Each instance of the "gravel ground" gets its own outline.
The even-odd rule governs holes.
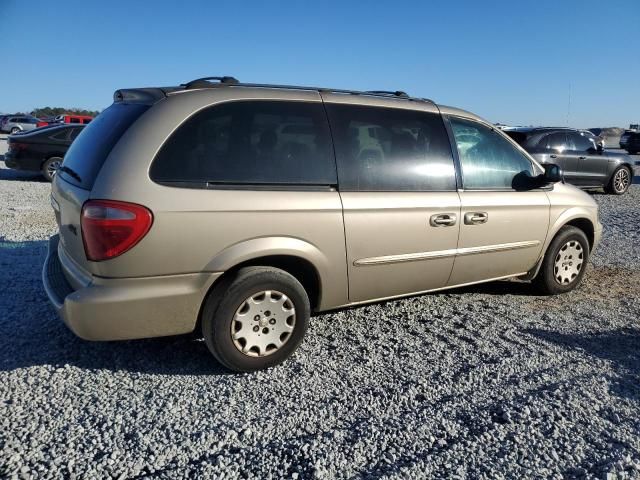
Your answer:
[[[203,342],[181,337],[116,343],[88,343],[73,336],[56,317],[41,288],[40,273],[48,236],[56,230],[48,199],[49,185],[28,175],[14,173],[0,166],[0,478],[194,478],[235,477],[258,478],[363,478],[367,477],[440,478],[640,478],[640,184],[622,198],[597,194],[605,235],[579,290],[552,298],[533,295],[527,285],[501,282],[325,314],[314,318],[304,344],[289,362],[269,371],[243,375],[226,374],[209,355]]]

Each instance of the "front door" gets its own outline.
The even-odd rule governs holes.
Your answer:
[[[570,131],[568,134],[570,149],[569,154],[577,161],[577,174],[574,183],[581,186],[601,186],[605,184],[607,180],[607,175],[608,159],[603,153],[598,151],[596,146],[589,138],[577,132]]]
[[[450,117],[450,122],[456,142],[463,180],[463,189],[459,192],[461,201],[461,225],[456,257],[451,277],[448,284],[452,286],[526,273],[534,266],[541,253],[549,224],[550,205],[546,192],[540,189],[527,189],[528,180],[540,173],[530,159],[501,133],[489,125],[457,117]]]
[[[442,119],[435,107],[427,103],[400,104],[414,108],[380,108],[371,98],[371,104],[351,105],[344,103],[344,95],[322,93],[333,133],[338,170],[339,186],[343,207],[349,283],[349,300],[353,303],[426,291],[446,286],[453,267],[460,224],[460,201],[456,190],[455,171],[451,148]]]

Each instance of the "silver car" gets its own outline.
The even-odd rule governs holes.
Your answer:
[[[38,118],[30,116],[12,116],[8,117],[1,127],[4,132],[8,132],[14,134],[24,131],[32,130],[37,128],[37,124],[40,120]]]

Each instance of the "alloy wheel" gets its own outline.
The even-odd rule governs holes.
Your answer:
[[[626,168],[622,168],[617,171],[614,177],[614,189],[619,193],[626,191],[630,184],[630,176],[629,172]]]

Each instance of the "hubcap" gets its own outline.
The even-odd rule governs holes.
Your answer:
[[[61,162],[59,161],[55,161],[50,163],[47,167],[47,171],[52,178],[56,173],[61,164]]]
[[[564,245],[558,252],[554,264],[554,276],[557,282],[562,285],[566,285],[569,284],[577,278],[582,268],[584,256],[584,251],[581,244],[577,241],[571,240]]]
[[[296,317],[294,303],[283,293],[272,290],[267,290],[255,294],[245,299],[235,313],[231,326],[231,334],[235,347],[244,354],[253,357],[260,357],[273,354],[283,346],[290,338],[295,326]]]
[[[617,192],[624,192],[628,187],[630,183],[630,177],[629,173],[626,168],[622,168],[615,174],[614,181],[614,187]]]

